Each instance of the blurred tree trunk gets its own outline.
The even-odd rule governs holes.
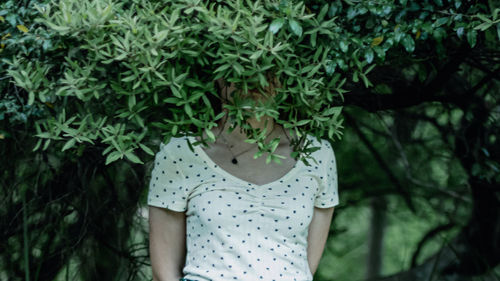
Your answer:
[[[369,250],[367,258],[367,264],[366,279],[379,277],[382,269],[383,255],[384,233],[386,223],[386,201],[384,197],[376,198],[371,198],[371,216],[370,221],[369,244]]]

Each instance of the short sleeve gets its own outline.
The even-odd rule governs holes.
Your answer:
[[[324,153],[325,157],[321,162],[322,166],[320,179],[321,178],[319,189],[316,195],[314,206],[320,208],[329,208],[335,206],[339,204],[338,186],[337,175],[337,170],[335,154],[331,145],[327,140],[323,140],[324,149]]]
[[[179,212],[184,212],[187,208],[188,193],[190,189],[186,180],[183,169],[182,158],[177,157],[177,151],[172,149],[173,145],[160,143],[160,151],[156,153],[154,166],[151,175],[151,179],[149,184],[148,199],[148,205],[164,208]]]

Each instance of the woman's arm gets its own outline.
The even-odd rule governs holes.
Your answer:
[[[322,255],[329,231],[333,213],[334,211],[334,207],[328,208],[319,208],[315,207],[312,219],[309,227],[308,236],[308,249],[307,247],[308,262],[311,272],[314,276],[314,272],[315,273]]]
[[[153,276],[153,281],[178,281],[182,276],[182,270],[185,264],[186,248],[186,217],[184,212],[177,212],[162,208],[149,206],[149,242],[150,254]]]

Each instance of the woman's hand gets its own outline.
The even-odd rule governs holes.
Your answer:
[[[149,206],[149,242],[150,254],[153,276],[153,281],[178,281],[182,276],[182,270],[185,264],[186,248],[186,217],[184,212],[177,212],[162,208]]]
[[[331,222],[334,210],[334,207],[328,208],[319,208],[315,207],[312,219],[309,227],[308,238],[308,249],[307,247],[308,262],[311,272],[314,276],[314,272],[315,273],[322,255],[326,241],[327,240]]]

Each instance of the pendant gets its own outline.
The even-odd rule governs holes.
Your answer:
[[[233,164],[237,164],[238,163],[236,158],[233,158],[232,161]]]

